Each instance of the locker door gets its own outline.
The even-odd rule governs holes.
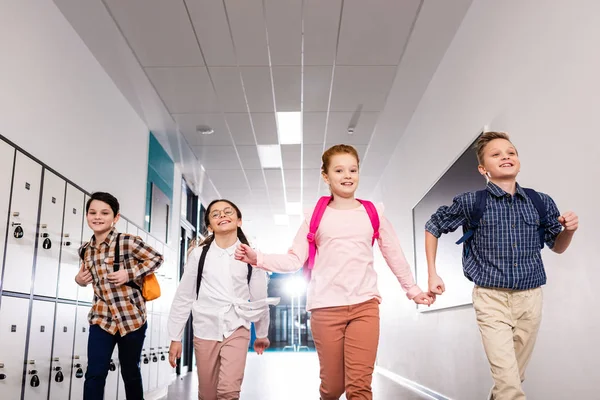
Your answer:
[[[54,335],[53,355],[52,356],[50,382],[50,400],[61,400],[68,399],[70,387],[73,361],[73,352],[76,311],[76,305],[58,303],[56,313]]]
[[[160,365],[159,372],[159,380],[158,384],[160,388],[168,386],[171,380],[174,370],[170,365],[168,359],[169,352],[170,342],[168,335],[167,325],[168,321],[168,315],[164,313],[161,317],[161,328],[160,339],[161,345],[159,349],[160,356],[159,361]]]
[[[37,254],[34,284],[34,294],[52,297],[56,297],[58,274],[60,248],[62,229],[65,189],[65,181],[49,171],[45,169],[39,229],[39,237],[37,247]]]
[[[121,371],[119,367],[118,385],[117,400],[124,400],[126,399],[125,394],[126,394],[125,391],[124,383],[121,375]]]
[[[150,318],[150,324],[148,328],[151,329],[150,344],[150,366],[149,377],[148,390],[151,391],[157,388],[159,367],[160,363],[159,364],[160,357],[158,349],[160,341],[160,315],[156,314],[151,314],[149,320]]]
[[[12,182],[13,168],[15,153],[15,149],[0,139],[0,193],[3,193],[0,197],[0,289],[1,287],[1,275],[3,267],[2,262],[4,254],[4,248],[6,236],[6,226],[9,207],[10,193]]]
[[[82,233],[82,237],[81,242],[82,244],[90,241],[93,235],[93,231],[88,226],[86,217],[85,212],[85,205],[89,199],[89,195],[84,195],[84,203],[82,211],[83,215]],[[93,302],[93,287],[91,284],[84,288],[80,287],[79,286],[78,301],[83,302]]]
[[[29,348],[27,354],[25,384],[25,400],[46,400],[48,395],[51,358],[55,303],[43,301],[33,300],[32,313],[29,340]]]
[[[115,346],[112,356],[111,362],[108,374],[106,379],[104,400],[116,400],[117,396],[118,380],[119,371],[118,366],[119,366],[118,359],[118,346]]]
[[[65,203],[64,223],[62,239],[59,281],[58,297],[67,299],[76,300],[78,295],[78,286],[74,279],[80,267],[80,262],[78,250],[81,245],[81,236],[83,220],[83,209],[84,193],[69,184],[67,184]],[[92,286],[88,284],[88,289]],[[86,301],[91,301],[91,297]],[[82,288],[81,292],[86,290]]]
[[[0,310],[0,391],[3,399],[20,399],[21,393],[21,386],[23,375],[27,326],[29,311],[29,299],[15,298],[3,296],[1,301]]]
[[[4,272],[3,290],[25,293],[30,293],[33,261],[34,246],[37,228],[37,221],[42,169],[41,165],[17,151],[12,192],[11,208],[9,216],[9,228],[6,251],[6,258]]]
[[[90,309],[88,306],[78,306],[77,309],[75,333],[75,341],[73,359],[73,372],[71,388],[71,395],[70,400],[83,400],[83,394],[84,374],[87,369],[87,346],[89,334],[89,330],[88,313]]]

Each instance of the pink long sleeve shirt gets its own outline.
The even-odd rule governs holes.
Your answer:
[[[365,209],[362,205],[354,209],[340,210],[329,207],[325,211],[316,234],[317,251],[307,294],[307,311],[319,308],[358,304],[375,298],[381,303],[381,298],[377,286],[377,276],[373,263],[373,251],[371,243],[374,230]],[[383,215],[383,205],[376,205],[380,220],[380,236],[378,240],[379,247],[388,265],[400,283],[409,300],[421,293],[421,289],[416,285],[411,268],[404,255],[397,237],[390,223]],[[312,210],[307,215],[295,238],[292,246],[286,255],[264,254],[257,252],[257,267],[269,271],[282,273],[293,272],[301,268],[308,258],[309,244],[307,240]]]

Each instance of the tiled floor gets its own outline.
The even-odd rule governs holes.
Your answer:
[[[319,383],[319,372],[318,361],[316,353],[282,353],[273,352],[260,356],[249,352],[244,381],[241,393],[241,400],[316,400],[320,397],[318,391]],[[383,376],[375,374],[373,380],[374,400],[421,400],[426,398],[403,387]],[[168,400],[197,400],[197,377],[195,371],[171,384],[168,395]],[[347,399],[343,395],[341,399]]]

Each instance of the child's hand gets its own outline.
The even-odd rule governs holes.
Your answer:
[[[124,269],[120,269],[119,271],[110,273],[107,276],[109,282],[117,286],[120,286],[124,284],[129,281],[129,276],[126,270]]]
[[[256,338],[254,344],[254,349],[257,354],[262,355],[265,350],[270,346],[270,342],[268,338]]]
[[[445,291],[445,286],[443,281],[437,274],[435,275],[431,275],[429,278],[428,282],[429,292],[436,295],[442,295]]]
[[[413,298],[413,301],[417,304],[421,304],[430,306],[430,305],[434,303],[435,299],[436,298],[427,293],[423,292]]]
[[[82,263],[79,271],[75,278],[76,283],[81,286],[84,287],[91,283],[93,279],[92,276],[91,272],[87,269],[83,263]]]
[[[565,229],[565,230],[573,232],[577,230],[578,228],[578,216],[574,213],[569,211],[564,214],[558,218],[558,220]]]
[[[251,265],[257,265],[257,255],[255,251],[249,246],[244,244],[240,244],[235,251],[235,259]]]
[[[171,367],[175,368],[177,364],[177,359],[181,358],[182,352],[182,344],[179,340],[179,342],[175,341],[171,341],[170,347],[169,350],[169,362],[171,366]]]

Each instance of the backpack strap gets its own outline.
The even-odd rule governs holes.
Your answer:
[[[204,266],[205,260],[210,246],[212,242],[210,242],[203,246],[201,255],[199,260],[198,267],[196,285],[197,299],[199,295],[199,291],[201,283]]]
[[[198,299],[200,286],[201,284],[203,271],[206,258],[211,242],[203,246],[201,255],[199,260],[198,267],[196,285],[196,294]],[[253,268],[250,264],[247,264],[248,269],[247,276],[247,281],[249,285],[252,276],[252,272]]]
[[[485,211],[487,198],[487,190],[481,190],[476,192],[476,197],[474,205],[470,215],[470,226],[464,227],[464,233],[462,237],[455,244],[461,244],[469,240],[473,235],[475,231],[479,226],[480,221]]]
[[[374,245],[375,241],[379,238],[379,234],[380,222],[378,213],[376,208],[372,202],[366,200],[356,199],[361,203],[366,210],[372,225],[374,232],[372,238],[372,245]]]
[[[539,218],[539,224],[538,233],[540,241],[541,248],[543,249],[545,244],[544,240],[545,232],[545,228],[547,224],[547,212],[546,207],[539,193],[534,190],[530,188],[522,188],[532,202],[537,211]]]
[[[309,234],[308,232],[307,237],[309,244],[309,255],[307,267],[309,271],[313,268],[317,249],[315,241],[316,233],[318,229],[319,225],[327,206],[332,199],[332,196],[322,196],[318,201],[313,212],[310,223],[309,228]]]
[[[89,242],[86,242],[80,247],[79,252],[79,256],[82,261],[86,260],[85,259],[85,254],[89,246]]]
[[[115,246],[115,250],[113,268],[114,266],[114,272],[117,272],[120,268],[120,239],[121,233],[117,233]],[[132,281],[130,281],[125,283],[125,285],[137,290],[142,291],[142,290],[139,285]],[[125,238],[129,237],[126,234]]]

